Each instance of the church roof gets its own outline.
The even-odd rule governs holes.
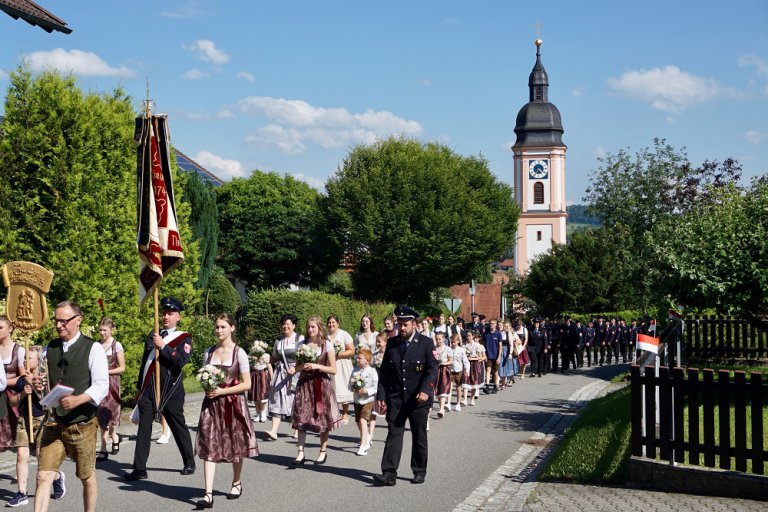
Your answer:
[[[50,33],[55,30],[67,34],[71,33],[72,29],[66,27],[67,23],[31,0],[0,0],[0,9],[15,19],[22,19],[32,25],[35,25]]]
[[[529,76],[529,102],[521,108],[517,115],[515,130],[517,138],[513,148],[552,146],[566,147],[562,140],[563,129],[560,113],[556,106],[548,101],[548,76],[541,61],[540,48],[542,40],[536,40],[536,62]]]

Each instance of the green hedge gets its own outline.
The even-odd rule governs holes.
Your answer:
[[[579,320],[584,324],[594,318],[600,316],[604,318],[609,319],[613,317],[626,319],[627,324],[630,324],[632,319],[642,318],[646,316],[650,319],[657,319],[658,329],[663,329],[666,325],[668,321],[668,307],[658,307],[649,309],[644,312],[640,310],[632,309],[609,311],[590,313],[568,312],[563,313],[563,316],[570,316],[574,321]]]
[[[281,316],[289,313],[298,317],[299,321],[297,331],[303,333],[306,320],[310,317],[316,315],[326,319],[331,313],[339,317],[341,328],[347,331],[353,336],[358,331],[360,318],[366,314],[370,314],[374,320],[376,330],[380,330],[385,317],[393,312],[395,305],[382,303],[369,303],[350,299],[340,295],[311,291],[291,291],[283,289],[250,291],[241,324],[241,330],[249,343],[258,338],[271,344],[282,334],[279,323]]]

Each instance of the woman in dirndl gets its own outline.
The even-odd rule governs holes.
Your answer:
[[[293,466],[298,467],[303,465],[305,461],[304,451],[307,431],[320,435],[320,453],[314,464],[324,464],[327,460],[327,445],[330,432],[342,425],[332,379],[337,371],[336,352],[332,343],[329,339],[321,318],[315,315],[307,320],[305,344],[312,348],[317,355],[317,361],[297,364],[297,371],[301,372],[296,389],[292,415],[292,427],[298,430],[298,453],[296,459],[292,461]]]
[[[112,337],[115,326],[114,321],[108,317],[103,317],[98,325],[101,341],[101,345],[105,352],[109,366],[109,392],[99,405],[97,413],[98,420],[101,431],[101,448],[96,457],[97,462],[108,459],[107,440],[111,439],[111,455],[119,454],[120,442],[120,437],[115,430],[120,424],[121,406],[121,375],[126,369],[123,346]]]
[[[250,388],[250,373],[248,356],[244,350],[236,344],[233,338],[235,323],[233,316],[227,313],[221,313],[217,318],[215,324],[215,333],[219,342],[204,353],[203,363],[219,366],[225,373],[225,381],[214,389],[206,393],[201,409],[196,440],[196,453],[204,462],[205,497],[196,504],[201,508],[211,508],[213,504],[213,484],[217,463],[232,463],[233,475],[230,491],[227,495],[227,499],[238,499],[243,492],[241,480],[241,476],[244,458],[258,455],[257,443],[248,409],[246,393]]]
[[[515,328],[515,332],[518,338],[518,359],[520,367],[521,380],[525,378],[525,370],[530,361],[527,350],[528,340],[528,330],[523,324],[522,320],[518,319]]]
[[[9,318],[4,315],[0,315],[0,354],[5,371],[7,382],[5,392],[0,394],[0,398],[3,402],[3,409],[8,412],[0,419],[0,453],[15,446],[16,434],[19,422],[18,408],[9,407],[8,403],[17,393],[13,390],[19,378],[26,373],[24,368],[25,354],[25,349],[13,341],[12,336],[14,328]]]
[[[438,370],[435,394],[438,398],[439,409],[437,413],[438,420],[444,417],[446,403],[449,403],[451,386],[451,368],[453,361],[453,350],[443,342],[445,334],[442,330],[435,333],[435,347],[436,357],[439,363]],[[448,406],[450,412],[450,403]]]
[[[281,319],[280,323],[283,335],[275,342],[271,358],[274,368],[269,394],[268,411],[271,418],[271,428],[265,432],[267,439],[272,441],[277,440],[277,431],[283,418],[290,418],[293,409],[294,393],[293,385],[295,384],[296,366],[295,354],[298,347],[304,338],[294,331],[298,321],[297,317],[291,314],[284,314]]]
[[[501,380],[499,389],[503,389],[511,383],[515,383],[514,374],[516,369],[518,346],[515,342],[519,341],[517,335],[513,330],[511,322],[504,322],[502,329],[502,354],[501,365],[499,369],[499,375]]]

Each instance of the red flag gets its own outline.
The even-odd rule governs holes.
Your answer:
[[[139,278],[141,304],[149,296],[163,277],[181,263],[184,257],[177,222],[172,183],[166,116],[137,117],[135,137],[138,144],[137,167],[137,208],[138,226],[137,245],[141,262]]]
[[[660,340],[654,337],[642,334],[638,334],[637,344],[637,348],[643,350],[650,351],[648,352],[658,353],[658,349]]]

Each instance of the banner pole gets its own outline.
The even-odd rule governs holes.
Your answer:
[[[24,336],[25,354],[25,369],[27,373],[25,376],[25,380],[31,387],[31,376],[29,350],[29,333],[25,332]],[[34,439],[34,430],[32,404],[32,397],[31,394],[27,396],[27,419],[29,427],[29,442],[32,443]]]
[[[160,372],[159,353],[159,349],[155,347],[155,386],[156,414],[157,418],[159,421],[160,407]],[[159,295],[158,290],[159,282],[158,285],[154,287],[154,333],[159,335]]]

